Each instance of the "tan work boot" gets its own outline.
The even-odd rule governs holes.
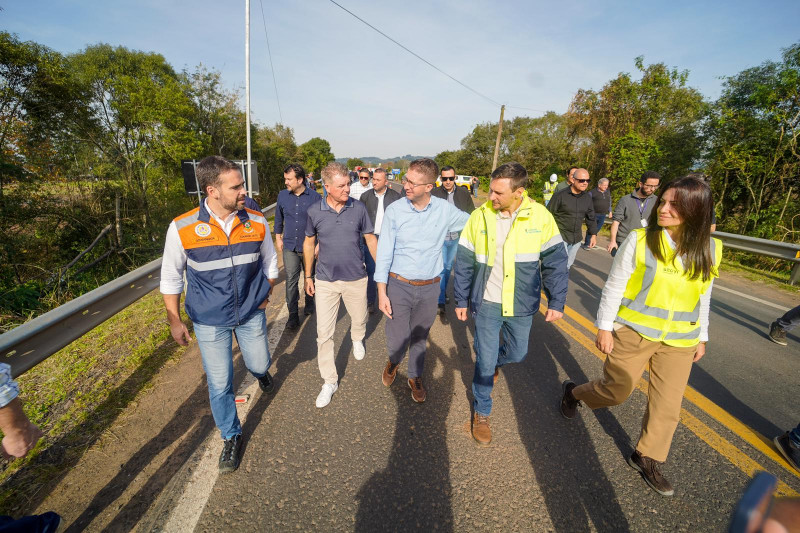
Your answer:
[[[426,391],[423,385],[421,376],[414,378],[408,378],[408,384],[411,389],[411,395],[413,400],[418,403],[423,403],[426,398]]]
[[[491,429],[489,423],[489,416],[482,415],[476,412],[474,415],[472,423],[472,436],[477,443],[485,446],[491,444],[492,436]]]

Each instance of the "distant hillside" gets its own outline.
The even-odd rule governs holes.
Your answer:
[[[367,166],[374,166],[388,162],[392,162],[403,159],[410,161],[421,158],[430,156],[415,156],[408,154],[409,155],[400,156],[392,158],[384,159],[376,157],[357,157],[366,163]],[[345,165],[350,157],[342,157],[340,158],[336,158],[336,162],[339,162]]]

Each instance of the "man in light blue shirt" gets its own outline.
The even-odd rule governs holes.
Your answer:
[[[460,231],[470,216],[448,202],[430,195],[439,172],[437,164],[431,158],[412,161],[403,182],[405,197],[386,207],[378,246],[374,279],[377,284],[379,308],[388,318],[386,325],[386,337],[389,359],[382,375],[384,386],[390,386],[396,377],[397,367],[409,351],[408,383],[414,402],[423,403],[427,395],[422,382],[427,335],[436,317],[440,277],[443,268],[442,247],[448,233]]]

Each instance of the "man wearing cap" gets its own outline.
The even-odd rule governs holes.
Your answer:
[[[184,288],[184,271],[187,283],[185,311],[193,323],[207,380],[212,415],[224,441],[219,463],[219,472],[230,472],[239,468],[242,430],[236,411],[233,383],[232,338],[235,334],[245,365],[256,378],[263,392],[271,393],[274,386],[268,371],[271,361],[267,340],[265,309],[271,289],[278,277],[277,256],[273,246],[267,221],[260,211],[245,208],[246,191],[239,165],[219,156],[208,156],[197,165],[196,174],[201,189],[206,195],[198,207],[174,219],[167,232],[161,271],[160,289],[163,295],[172,337],[179,345],[187,345],[191,338],[187,328],[180,318],[180,298]]]
[[[557,175],[554,173],[549,176],[549,181],[545,182],[544,186],[543,197],[544,201],[544,205],[547,206],[553,195],[557,186]]]
[[[440,169],[432,159],[419,159],[411,162],[403,181],[406,197],[390,205],[385,211],[376,261],[375,279],[378,291],[379,308],[386,316],[386,340],[389,358],[382,375],[382,383],[388,387],[394,382],[398,366],[408,350],[408,383],[413,401],[420,403],[426,400],[426,392],[422,380],[427,337],[436,315],[440,277],[443,267],[442,250],[447,233],[461,231],[469,216],[445,200],[430,196]]]

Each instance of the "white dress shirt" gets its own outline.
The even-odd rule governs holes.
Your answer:
[[[361,195],[368,190],[373,189],[372,184],[370,180],[366,186],[361,184],[360,180],[359,180],[351,184],[349,196],[356,200],[360,200]]]
[[[635,233],[631,232],[621,244],[614,259],[609,275],[603,290],[595,324],[598,329],[609,331],[619,329],[622,325],[615,321],[627,284],[636,267],[636,251],[638,244]],[[710,301],[713,285],[713,277],[708,289],[700,298],[699,320],[700,330],[700,342],[708,342],[708,332]],[[674,250],[676,245],[667,232],[663,230],[670,250]],[[683,262],[681,257],[677,257],[676,261],[682,266]]]
[[[384,189],[382,194],[375,193],[378,203],[376,213],[376,217],[374,227],[374,232],[373,232],[376,237],[380,234],[380,231],[384,215],[384,200],[388,187]]]
[[[173,220],[167,231],[161,271],[160,290],[161,294],[182,294],[184,287],[184,273],[187,261],[187,254],[181,242],[177,228]],[[267,232],[262,242],[260,249],[263,273],[269,279],[276,279],[278,275],[277,254],[274,248],[270,230],[267,224]],[[206,209],[227,235],[231,232],[238,213],[234,211],[222,221],[206,204]]]

